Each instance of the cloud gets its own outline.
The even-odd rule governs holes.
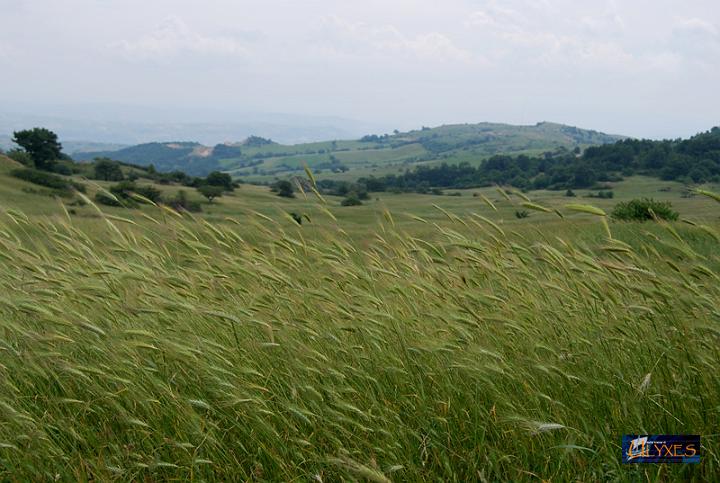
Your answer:
[[[342,56],[370,56],[375,57],[398,56],[407,56],[421,60],[445,62],[470,62],[474,60],[474,56],[472,52],[457,46],[447,35],[437,32],[431,32],[413,36],[408,36],[392,25],[372,25],[362,22],[352,23],[336,16],[329,16],[322,20],[320,32],[315,38],[315,42],[320,45],[323,50]]]
[[[580,19],[580,24],[585,28],[587,33],[593,35],[607,38],[608,36],[621,34],[625,28],[625,22],[621,16],[616,12],[612,11],[607,11],[606,13],[599,15],[585,16]]]
[[[545,67],[551,69],[569,69],[574,72],[581,68],[593,70],[601,69],[632,70],[638,67],[636,58],[621,40],[625,26],[624,21],[615,11],[613,2],[608,2],[604,11],[594,16],[583,15],[584,10],[563,9],[561,3],[519,1],[515,2],[500,2],[493,0],[485,0],[479,10],[475,10],[465,22],[466,29],[472,32],[478,44],[485,46],[486,54],[497,65],[509,66],[522,64]]]
[[[404,38],[398,43],[394,45],[394,47],[414,53],[419,58],[439,60],[454,60],[468,62],[472,60],[473,54],[469,51],[458,47],[449,38],[442,34],[437,32],[432,32],[410,39]]]
[[[700,38],[719,40],[720,35],[720,31],[717,26],[707,21],[697,18],[686,18],[678,21],[675,27],[675,32]]]
[[[714,70],[717,70],[717,62],[720,61],[720,29],[714,24],[708,21],[697,18],[685,18],[677,21],[673,27],[668,49],[671,52],[684,58],[705,66]]]
[[[465,27],[488,27],[503,31],[527,29],[533,22],[533,17],[532,12],[537,12],[539,7],[536,2],[498,2],[494,0],[485,0],[482,4],[481,8],[471,13],[465,23]]]
[[[246,56],[249,52],[246,42],[232,36],[208,36],[192,31],[183,20],[176,16],[170,16],[165,19],[152,31],[135,40],[121,40],[110,45],[125,56],[131,59],[147,60],[152,59],[165,59],[174,57],[184,54],[189,54],[220,56]]]

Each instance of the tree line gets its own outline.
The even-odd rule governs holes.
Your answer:
[[[708,131],[684,140],[665,140],[661,141],[628,139],[611,144],[589,147],[585,151],[561,149],[538,156],[522,156],[494,155],[476,167],[467,162],[456,164],[443,163],[435,166],[419,166],[400,174],[392,174],[381,177],[367,177],[358,179],[354,190],[374,192],[391,191],[428,193],[434,188],[462,189],[494,185],[509,185],[522,189],[541,189],[560,190],[590,188],[598,183],[619,181],[628,176],[643,175],[687,183],[720,182],[720,128],[716,127]],[[330,182],[324,187],[330,191],[336,191],[343,183]]]

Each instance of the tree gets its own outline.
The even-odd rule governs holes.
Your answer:
[[[573,181],[574,187],[579,188],[585,188],[591,186],[595,183],[597,177],[593,169],[588,166],[583,164],[576,167],[574,171],[574,176]]]
[[[57,159],[61,158],[62,145],[58,141],[58,136],[53,132],[44,128],[33,128],[33,129],[14,132],[12,141],[24,149],[30,155],[34,162],[37,169],[44,170],[50,170]]]
[[[252,147],[260,147],[265,145],[274,144],[272,140],[264,138],[259,136],[251,135],[244,141],[244,145]]]
[[[222,187],[227,191],[233,191],[234,189],[232,178],[228,173],[224,173],[219,171],[213,171],[207,176],[206,180],[206,184],[214,186],[218,186]]]
[[[121,181],[125,178],[118,162],[112,160],[108,158],[95,158],[94,175],[95,179],[110,181]]]
[[[286,180],[281,180],[276,183],[275,184],[274,188],[277,192],[278,196],[289,198],[295,198],[293,186],[291,182]]]
[[[206,184],[198,187],[197,189],[203,196],[207,198],[209,203],[212,203],[215,198],[221,197],[224,191],[223,187]]]

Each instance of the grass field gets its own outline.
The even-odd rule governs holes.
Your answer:
[[[531,201],[565,216],[528,209],[531,217],[517,220],[514,212],[526,208],[520,195],[505,197],[493,188],[463,191],[461,196],[375,194],[363,207],[340,207],[338,198],[282,200],[262,187],[244,186],[193,216],[147,205],[135,210],[66,204],[27,190],[38,188],[6,176],[10,164],[0,164],[0,466],[0,480],[116,481],[165,479],[251,481],[712,481],[720,475],[720,249],[720,204],[705,196],[682,197],[682,185],[635,177],[613,186],[615,200],[567,198],[556,192],[529,192]],[[621,465],[620,438],[625,433],[689,433],[703,436],[701,465]],[[616,202],[638,196],[670,199],[684,221],[669,224],[608,223],[610,237],[600,216],[567,209],[568,204],[590,204],[609,211]],[[311,219],[299,227],[286,213],[303,212]]]

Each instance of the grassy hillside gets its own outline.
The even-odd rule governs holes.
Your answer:
[[[363,141],[332,141],[288,146],[279,144],[251,145],[245,144],[204,147],[196,143],[156,143],[141,145],[111,152],[76,154],[77,159],[91,159],[97,156],[108,156],[118,160],[146,165],[152,164],[161,171],[182,170],[194,175],[203,175],[216,169],[229,172],[235,176],[253,180],[267,180],[301,172],[305,163],[313,168],[319,177],[342,178],[372,174],[386,174],[403,170],[414,165],[466,161],[477,163],[489,155],[500,153],[538,153],[563,147],[568,149],[612,142],[622,138],[605,134],[552,123],[542,123],[532,126],[514,126],[502,124],[480,123],[482,124],[452,125],[384,136],[366,136]]]
[[[147,204],[131,209],[72,205],[23,190],[32,186],[6,176],[13,163],[0,158],[0,350],[0,480],[197,480],[544,481],[712,480],[720,471],[720,386],[718,325],[720,321],[719,203],[702,196],[686,197],[682,185],[635,177],[613,185],[616,200],[568,199],[546,191],[528,193],[533,203],[560,210],[564,217],[534,210],[526,220],[513,216],[526,202],[518,194],[507,198],[492,188],[460,192],[462,196],[386,195],[358,207],[340,207],[338,199],[281,199],[262,187],[244,186],[192,217]],[[703,436],[701,465],[620,465],[620,437],[630,432],[697,433]],[[658,224],[609,223],[610,239],[599,217],[566,208],[567,203],[591,203],[609,210],[614,202],[640,195],[669,198],[688,223]],[[286,214],[291,210],[309,215],[300,227]],[[106,183],[88,183],[88,195]],[[496,208],[471,194],[482,193]],[[170,193],[178,186],[159,186]]]

